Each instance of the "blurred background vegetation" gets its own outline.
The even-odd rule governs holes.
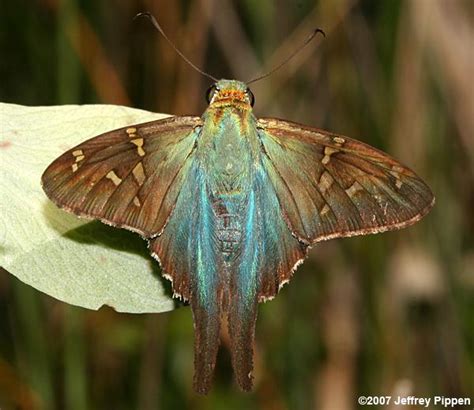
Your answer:
[[[257,116],[277,116],[354,137],[384,150],[415,170],[432,188],[438,200],[432,212],[413,228],[381,235],[330,241],[314,247],[308,260],[275,300],[261,306],[257,326],[255,391],[243,395],[234,384],[224,334],[213,389],[207,397],[197,396],[192,389],[193,359],[193,328],[190,308],[184,307],[166,314],[130,315],[103,308],[97,312],[69,306],[26,286],[4,271],[0,271],[0,409],[159,409],[176,408],[357,409],[357,395],[470,396],[474,400],[474,0],[318,0],[277,1],[186,0],[178,1],[20,0],[3,2],[0,14],[0,101],[29,105],[84,104],[121,104],[171,114],[201,114],[206,106],[204,95],[210,82],[183,63],[146,20],[132,20],[135,13],[148,10],[155,14],[176,45],[195,63],[217,77],[247,80],[281,61],[300,45],[314,27],[324,28],[328,38],[313,41],[299,56],[271,77],[253,85]]]

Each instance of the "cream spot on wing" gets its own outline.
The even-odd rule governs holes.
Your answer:
[[[397,189],[400,189],[403,184],[400,178],[400,174],[403,170],[403,168],[397,165],[393,165],[395,166],[392,166],[392,171],[391,169],[390,174],[396,178],[396,182],[395,184]]]
[[[391,169],[390,174],[394,176],[396,178],[400,178],[400,174],[403,170],[404,169],[396,165],[394,166],[392,166],[392,171]]]
[[[330,211],[330,208],[326,203],[321,210],[320,213],[321,216],[323,216]]]
[[[318,185],[319,189],[323,195],[329,188],[330,188],[333,182],[333,178],[332,177],[327,171],[323,172],[320,178]]]
[[[338,151],[337,149],[327,146],[324,149],[324,156],[321,162],[325,165],[329,163],[330,159],[330,156]]]
[[[388,203],[385,196],[381,194],[376,194],[373,196],[377,203],[381,208],[385,208]]]
[[[380,204],[382,202],[383,198],[384,197],[380,194],[377,193],[373,195],[374,199]]]
[[[122,179],[118,177],[116,173],[112,170],[106,176],[106,178],[110,179],[114,184],[114,185],[118,186],[122,181]]]
[[[139,186],[143,185],[144,182],[146,178],[144,170],[143,165],[140,161],[134,168],[132,171],[132,173],[136,180]]]
[[[73,157],[75,157],[75,164],[72,165],[72,171],[75,172],[77,171],[78,167],[78,163],[83,160],[84,160],[85,157],[82,150],[80,149],[72,152]]]
[[[345,190],[345,191],[350,198],[351,198],[358,192],[363,190],[363,188],[359,183],[358,181],[355,181],[349,188]]]
[[[131,127],[126,129],[126,133],[131,137],[132,137],[136,136],[133,134],[136,134],[137,130],[135,127]]]
[[[144,156],[145,154],[145,152],[143,148],[143,138],[139,138],[131,140],[132,143],[137,146],[137,151],[139,156]]]
[[[333,139],[334,143],[339,144],[337,145],[341,145],[345,143],[345,139],[341,137],[334,137]]]
[[[133,202],[135,206],[140,207],[141,205],[139,198],[136,196],[133,198]]]

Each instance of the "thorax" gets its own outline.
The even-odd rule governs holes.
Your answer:
[[[231,106],[217,108],[211,107],[207,109],[203,116],[203,125],[198,144],[198,155],[202,166],[205,170],[211,191],[216,195],[234,195],[245,194],[247,186],[253,178],[253,171],[259,155],[259,147],[256,132],[256,120],[250,110],[244,110]]]

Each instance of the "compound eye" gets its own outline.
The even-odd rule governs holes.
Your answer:
[[[210,86],[206,92],[206,100],[208,104],[210,104],[215,94],[218,90],[216,84],[214,84]]]
[[[252,92],[248,87],[246,91],[246,92],[248,96],[251,107],[253,107],[255,102],[255,98],[253,93]]]

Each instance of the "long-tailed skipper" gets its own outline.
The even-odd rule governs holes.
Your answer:
[[[49,166],[42,176],[43,188],[49,198],[61,208],[82,217],[96,219],[113,226],[135,231],[148,241],[150,252],[160,263],[165,277],[172,281],[174,294],[189,302],[193,312],[195,328],[195,390],[205,394],[210,388],[218,347],[221,322],[227,318],[231,343],[232,361],[238,383],[245,391],[252,387],[252,352],[258,303],[274,297],[304,259],[310,247],[322,240],[381,232],[406,227],[420,220],[434,204],[434,198],[429,188],[415,173],[386,154],[361,142],[325,131],[274,118],[257,119],[252,112],[254,97],[246,84],[232,80],[218,80],[208,91],[209,106],[202,116],[174,117],[119,129],[97,136],[64,153]]]

